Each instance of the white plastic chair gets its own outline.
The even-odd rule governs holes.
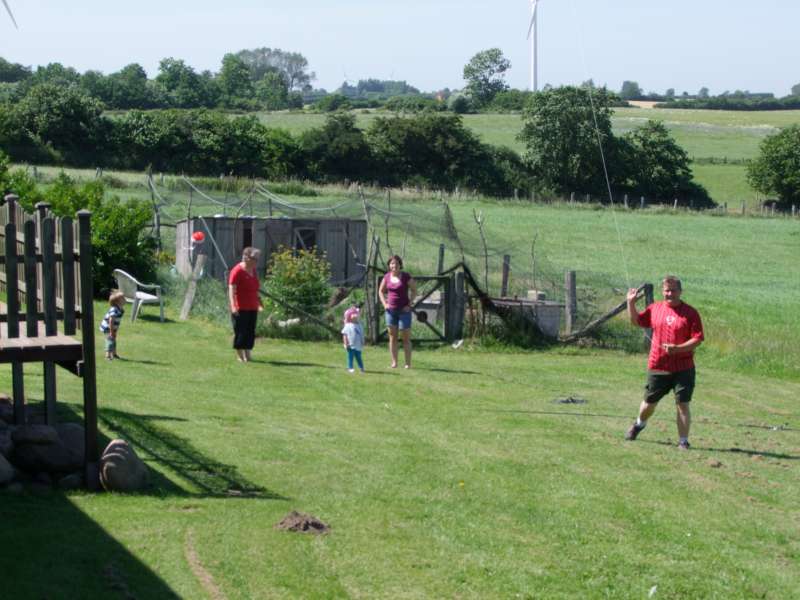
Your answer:
[[[124,294],[126,301],[133,304],[131,322],[135,321],[143,304],[159,304],[160,308],[160,320],[164,323],[164,308],[163,299],[161,293],[161,286],[154,284],[144,284],[140,282],[131,275],[120,269],[115,269],[113,273],[116,280],[118,289]],[[140,290],[155,290],[155,295]]]

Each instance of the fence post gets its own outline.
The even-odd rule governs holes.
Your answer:
[[[575,194],[574,191],[570,193],[570,204],[574,204],[574,198]]]
[[[444,266],[445,246],[444,242],[439,245],[438,258],[437,275],[440,275],[442,273]]]
[[[463,327],[466,303],[465,282],[465,276],[463,271],[456,271],[452,292],[453,298],[453,305],[451,313],[453,324],[451,329],[453,340],[463,339]]]
[[[508,284],[510,268],[510,262],[511,258],[510,255],[504,255],[503,259],[501,291],[500,296],[503,297],[507,296],[508,292]]]
[[[55,228],[53,217],[42,218],[40,236],[42,263],[42,307],[44,316],[45,336],[57,335],[56,292]],[[51,426],[56,424],[56,380],[55,363],[51,361],[45,361],[43,365],[44,396],[45,404],[46,424]]]
[[[641,196],[640,201],[640,209],[644,209],[645,207],[645,197],[643,196]]]
[[[78,225],[80,268],[81,320],[83,355],[82,375],[83,385],[85,444],[84,467],[86,485],[91,491],[99,486],[99,472],[98,467],[99,453],[98,444],[96,375],[94,330],[95,326],[93,312],[93,285],[91,269],[92,260],[91,225],[91,211],[82,210],[77,213]]]
[[[18,254],[16,225],[10,221],[5,225],[5,251],[7,286],[7,333],[9,338],[19,337],[19,315],[20,305],[18,287],[19,272],[18,267]],[[12,362],[12,388],[14,412],[14,424],[23,425],[26,421],[26,417],[24,405],[24,387],[23,362]]]
[[[644,287],[644,292],[645,306],[648,306],[653,303],[654,299],[654,295],[653,284],[647,283]],[[649,350],[650,348],[652,337],[652,329],[647,327],[644,331],[644,344],[645,350]]]
[[[629,209],[628,200],[628,196],[626,193],[623,198],[624,207],[627,211]]]
[[[17,220],[16,216],[16,209],[19,198],[16,194],[10,193],[4,196],[7,208],[7,222],[11,223],[16,225]]]
[[[677,210],[678,206],[678,199],[676,198],[674,199],[673,210]]]
[[[566,334],[569,335],[573,332],[575,326],[577,311],[576,276],[576,271],[569,270],[565,274],[565,324]]]

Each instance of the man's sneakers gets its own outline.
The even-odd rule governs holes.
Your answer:
[[[686,440],[681,440],[678,445],[678,449],[683,450],[689,450],[690,448],[690,443]]]
[[[644,425],[640,426],[635,423],[628,429],[624,438],[629,441],[634,441],[642,430],[644,429]]]

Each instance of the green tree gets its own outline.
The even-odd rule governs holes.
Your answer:
[[[267,73],[276,71],[282,75],[287,84],[288,91],[305,89],[316,77],[314,73],[308,71],[308,61],[302,54],[295,52],[289,52],[276,48],[263,47],[250,50],[242,50],[235,54],[250,68],[252,82],[259,82]]]
[[[11,63],[0,56],[0,82],[13,83],[21,81],[30,77],[31,75],[31,69],[20,64],[16,63]]]
[[[709,98],[709,88],[705,87],[701,87],[697,94],[698,98],[705,99]]]
[[[106,138],[110,124],[102,115],[103,107],[101,103],[76,86],[64,87],[50,83],[35,85],[13,108],[11,120],[18,131],[24,133],[32,145],[50,148],[56,153],[54,159],[77,165],[92,165],[103,164],[106,147]]]
[[[504,79],[506,71],[511,67],[510,61],[503,56],[502,51],[498,48],[493,48],[479,52],[472,57],[463,70],[463,77],[467,84],[466,88],[476,104],[480,107],[485,106],[491,102],[497,93],[506,90],[508,86]]]
[[[355,115],[344,112],[339,112],[327,116],[324,126],[306,131],[300,137],[300,147],[304,155],[309,176],[315,180],[326,181],[335,181],[343,179],[361,180],[373,172],[373,160],[371,150],[363,132],[355,124]]]
[[[304,317],[306,313],[315,316],[322,316],[330,293],[328,282],[330,275],[330,266],[324,255],[319,255],[314,248],[293,250],[284,248],[272,254],[268,268],[267,287],[271,295],[283,302],[278,303],[269,298],[265,301],[265,309],[279,318]],[[282,303],[299,309],[303,312],[294,312]]]
[[[796,96],[800,96],[800,83],[798,83],[791,87],[791,95]]]
[[[750,184],[758,191],[766,195],[775,195],[785,206],[800,204],[800,125],[793,125],[767,137],[761,142],[759,155],[747,166],[747,177]]]
[[[627,147],[621,155],[624,159],[629,179],[629,184],[637,194],[646,196],[654,200],[670,202],[677,198],[682,204],[691,204],[697,208],[714,205],[705,189],[694,182],[688,154],[672,137],[664,124],[660,121],[648,120],[646,124],[625,135],[623,140]]]
[[[252,82],[250,78],[250,70],[244,61],[236,55],[228,53],[223,58],[221,70],[218,76],[218,80],[223,106],[230,108],[241,108],[247,106],[254,93]]]
[[[106,103],[111,107],[119,109],[146,109],[154,106],[154,98],[144,68],[136,63],[130,63],[119,71],[108,76],[111,98]]]
[[[277,71],[268,71],[255,85],[255,96],[259,104],[266,110],[279,110],[287,108],[289,104],[289,100],[288,85],[283,75]]]
[[[200,76],[182,60],[171,58],[166,58],[159,61],[159,73],[155,79],[156,84],[162,89],[164,99],[170,107],[181,108],[195,108],[205,106],[210,106],[205,91],[206,86]]]
[[[620,93],[620,97],[624,100],[631,100],[641,98],[643,94],[642,90],[637,82],[633,81],[624,81],[622,85]]]
[[[617,159],[618,144],[612,133],[611,120],[611,98],[605,88],[595,89],[567,86],[532,94],[523,112],[523,128],[518,138],[525,146],[524,158],[540,188],[560,193],[580,192],[606,195],[606,183],[599,143],[602,147],[612,182],[623,179],[624,173],[616,174],[622,167]]]

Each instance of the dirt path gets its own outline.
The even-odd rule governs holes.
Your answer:
[[[202,586],[214,600],[227,600],[225,595],[215,583],[212,576],[203,566],[195,549],[193,535],[193,529],[187,531],[184,549],[186,558],[193,573]]]

